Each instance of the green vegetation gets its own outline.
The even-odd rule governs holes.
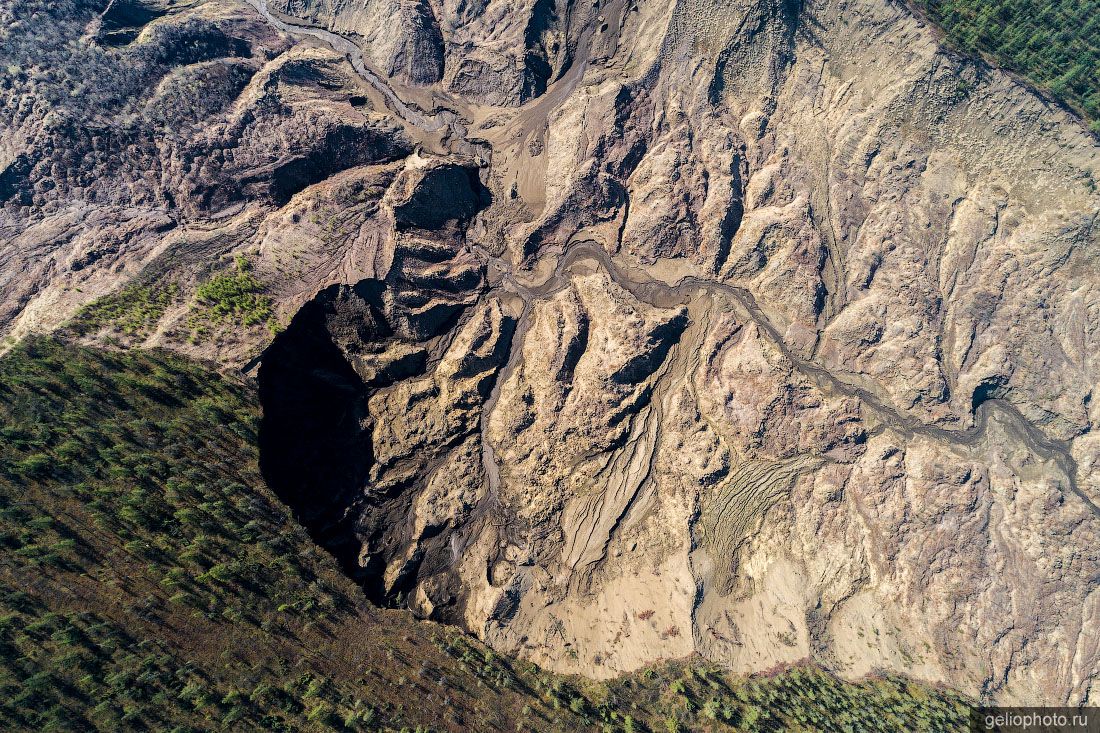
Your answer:
[[[215,275],[197,286],[186,324],[190,330],[192,341],[199,341],[209,336],[212,329],[218,327],[235,328],[267,325],[274,333],[278,327],[271,297],[264,293],[264,286],[253,274],[247,260],[242,256],[238,256],[232,269]],[[181,301],[179,284],[174,283],[164,285],[142,284],[129,285],[112,294],[99,298],[82,308],[69,324],[73,333],[84,335],[108,328],[116,333],[139,337],[149,336],[170,307]]]
[[[456,662],[430,644],[427,631],[403,614],[387,624],[390,614],[373,608],[295,523],[283,505],[264,488],[256,457],[258,412],[252,389],[217,376],[202,366],[159,352],[108,353],[46,340],[24,342],[0,361],[0,548],[0,730],[172,729],[359,730],[432,723],[446,711],[453,719],[501,716],[527,702],[514,692],[512,704],[478,686],[484,669],[447,671],[448,684],[438,686],[434,671]],[[423,699],[439,707],[434,712],[417,709]]]
[[[716,668],[675,665],[643,675],[612,681],[605,698],[593,707],[603,719],[611,719],[623,729],[696,731],[701,730],[776,731],[966,731],[969,709],[960,698],[895,678],[870,679],[860,684],[845,683],[814,667],[795,667],[773,676],[732,679]],[[628,722],[622,715],[624,706],[633,717]],[[650,721],[643,728],[637,717]]]
[[[944,28],[953,42],[965,51],[989,54],[999,65],[1012,69],[1068,104],[1093,123],[1092,130],[1100,133],[1100,0],[917,0],[917,4],[928,12],[932,20]]]
[[[146,335],[160,320],[168,308],[179,296],[179,286],[173,283],[165,286],[129,285],[115,293],[98,299],[82,308],[72,321],[72,326],[78,333],[88,333],[106,327],[111,327],[128,335]]]
[[[769,677],[732,679],[710,669],[673,665],[603,684],[567,678],[511,662],[457,631],[370,606],[329,556],[318,549],[261,481],[256,452],[258,413],[253,389],[184,359],[158,351],[104,352],[43,338],[22,342],[0,362],[0,729],[45,731],[370,730],[575,730],[632,731],[691,730],[964,730],[967,710],[961,698],[891,678],[848,685],[814,669],[797,668]]]
[[[215,275],[197,288],[195,297],[196,309],[191,318],[191,323],[200,336],[205,334],[206,324],[217,325],[224,324],[250,326],[269,324],[273,315],[272,299],[263,293],[265,287],[252,274],[250,264],[243,256],[237,256],[233,270]]]

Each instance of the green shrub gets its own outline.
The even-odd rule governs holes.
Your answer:
[[[90,332],[108,325],[126,334],[135,335],[148,333],[160,320],[170,305],[178,299],[179,287],[175,282],[165,285],[128,285],[117,292],[98,299],[81,309],[72,321],[72,327],[79,333]]]
[[[273,315],[272,298],[263,294],[264,286],[252,275],[250,265],[244,257],[237,257],[233,271],[215,275],[197,288],[195,299],[197,312],[191,319],[198,329],[204,321],[215,324],[230,323],[235,325],[254,326],[267,324]]]
[[[1046,89],[1093,122],[1092,130],[1100,131],[1096,122],[1100,116],[1100,0],[916,0],[932,19],[946,30],[951,41],[965,51],[989,54],[1001,65],[1018,72],[1040,87]]]

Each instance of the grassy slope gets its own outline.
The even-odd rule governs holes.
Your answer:
[[[273,318],[273,304],[262,283],[252,274],[249,262],[242,256],[238,256],[232,267],[215,273],[196,287],[193,296],[184,296],[178,283],[153,280],[132,283],[81,308],[67,326],[74,334],[87,335],[102,331],[107,338],[126,337],[127,341],[142,340],[154,332],[169,309],[185,302],[184,297],[189,298],[187,320],[180,327],[186,328],[186,332],[177,332],[175,337],[196,342],[204,340],[220,327],[238,329],[261,326],[277,331],[277,323]]]
[[[1090,128],[1100,133],[1100,0],[913,0],[936,23],[945,29],[951,41],[966,52],[987,54],[999,65],[1013,70],[1068,104],[1093,123]]]
[[[725,729],[728,722],[744,730],[963,730],[964,705],[960,698],[889,678],[850,686],[813,669],[797,669],[769,678],[727,679],[715,671],[677,663],[607,684],[562,678],[501,658],[456,631],[369,606],[326,554],[318,550],[261,482],[255,449],[258,414],[253,390],[189,361],[161,352],[104,352],[36,338],[0,359],[0,730],[369,730],[420,726],[434,730],[575,730],[587,725],[613,731]]]

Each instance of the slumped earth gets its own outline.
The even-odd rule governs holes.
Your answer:
[[[1100,149],[1081,123],[1004,73],[944,49],[936,32],[902,6],[883,0],[475,3],[314,0],[96,3],[0,4],[6,77],[0,160],[0,324],[11,340],[65,325],[87,343],[166,348],[254,376],[263,410],[258,459],[266,481],[373,601],[464,627],[497,651],[559,671],[603,680],[691,654],[738,674],[811,661],[849,680],[883,670],[1001,703],[1083,704],[1095,699],[1100,660],[1100,449],[1092,391],[1098,380]]]

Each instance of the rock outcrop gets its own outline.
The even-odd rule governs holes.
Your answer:
[[[172,293],[126,327],[98,319],[83,338],[180,349],[256,374],[265,408],[262,452],[268,481],[376,601],[466,626],[496,647],[559,670],[604,677],[693,651],[744,673],[810,658],[845,676],[889,669],[997,702],[1086,704],[1100,695],[1100,439],[1093,390],[1100,379],[1100,147],[1078,122],[1001,72],[944,50],[932,28],[890,0],[546,2],[465,3],[362,0],[47,2],[0,2],[0,100],[0,329],[12,337],[61,326],[98,295]],[[271,305],[267,323],[203,322],[198,289],[237,260]]]

